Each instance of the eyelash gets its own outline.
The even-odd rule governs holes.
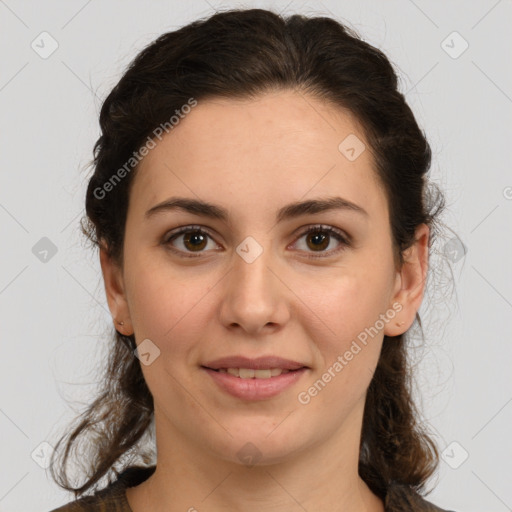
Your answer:
[[[307,257],[312,259],[329,257],[342,251],[351,246],[351,239],[345,235],[340,231],[330,226],[322,225],[318,224],[310,227],[299,235],[297,240],[308,234],[317,232],[326,233],[333,237],[340,243],[340,247],[320,254],[309,254]],[[194,254],[187,254],[180,250],[174,248],[169,244],[179,236],[185,233],[192,232],[206,235],[213,240],[213,238],[207,230],[200,226],[196,225],[181,227],[176,231],[167,234],[162,243],[170,248],[169,249],[183,257],[193,258],[197,257],[201,257],[201,252]]]

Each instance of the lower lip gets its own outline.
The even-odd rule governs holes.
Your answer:
[[[297,382],[308,368],[303,368],[276,376],[265,379],[249,378],[251,379],[243,379],[232,375],[228,373],[222,373],[208,368],[202,367],[224,391],[240,399],[247,400],[263,400],[274,397]]]

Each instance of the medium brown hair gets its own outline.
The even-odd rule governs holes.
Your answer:
[[[351,112],[362,127],[375,163],[375,170],[386,193],[395,259],[399,267],[403,262],[403,252],[415,242],[415,228],[425,222],[430,228],[429,252],[436,234],[437,219],[444,207],[443,194],[426,178],[431,162],[431,149],[403,95],[398,89],[397,76],[389,60],[383,53],[360,38],[355,31],[328,17],[310,17],[298,14],[285,17],[263,9],[238,9],[218,12],[208,18],[195,21],[177,30],[161,35],[138,54],[103,103],[100,115],[101,134],[94,147],[93,172],[86,192],[86,214],[81,229],[95,247],[104,246],[112,259],[122,267],[124,234],[130,190],[137,168],[125,173],[105,194],[98,192],[149,138],[155,139],[155,130],[192,98],[199,102],[211,98],[253,98],[268,91],[293,90],[324,100]],[[51,461],[51,474],[58,485],[80,496],[90,490],[105,476],[113,476],[136,460],[146,464],[154,457],[154,444],[143,440],[151,430],[154,413],[152,396],[143,377],[139,360],[134,356],[135,338],[116,331],[110,341],[109,358],[104,370],[100,393],[81,415],[72,430],[60,438]],[[360,446],[359,474],[375,494],[384,498],[391,482],[410,485],[420,492],[439,464],[439,456],[435,443],[418,420],[418,412],[413,401],[405,335],[385,337],[379,361],[367,393]],[[90,449],[82,460],[85,482],[72,486],[65,466],[73,450],[81,445]],[[419,313],[415,318],[421,328]],[[65,442],[65,451],[58,450]]]

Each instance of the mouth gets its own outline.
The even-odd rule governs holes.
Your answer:
[[[242,400],[251,401],[269,399],[276,396],[295,385],[310,368],[302,363],[273,356],[262,357],[255,359],[251,359],[239,356],[233,356],[220,359],[201,365],[201,369],[217,384],[218,389]]]
[[[250,358],[243,356],[229,356],[205,363],[201,366],[217,371],[222,370],[230,373],[234,375],[233,371],[238,371],[241,378],[254,378],[250,371],[257,371],[262,370],[266,372],[270,371],[276,373],[280,369],[281,372],[297,370],[309,367],[305,364],[297,361],[286,359],[276,356],[269,355],[256,358]],[[261,374],[265,379],[267,374]]]
[[[252,377],[244,377],[233,375],[227,371],[216,370],[202,366],[202,370],[216,385],[215,389],[243,401],[257,401],[268,400],[283,394],[286,390],[291,391],[301,378],[307,373],[308,369],[304,367],[294,370],[288,370],[279,374],[279,375],[261,378],[256,376]],[[263,370],[266,375],[272,370]],[[243,375],[243,368],[241,370]]]
[[[241,379],[268,379],[292,372],[296,372],[307,367],[303,367],[295,369],[273,368],[262,369],[240,368],[221,368],[215,369],[204,366],[202,367],[219,373],[228,374]]]

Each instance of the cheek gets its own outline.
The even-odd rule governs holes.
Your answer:
[[[208,292],[212,288],[207,277],[190,274],[186,279],[177,272],[170,272],[169,266],[155,266],[140,264],[136,273],[131,273],[132,277],[129,284],[129,292],[130,314],[133,324],[137,341],[148,338],[155,342],[162,350],[180,350],[180,347],[185,347],[191,338],[199,339],[204,329],[204,322],[200,318],[208,301]]]
[[[373,326],[388,305],[389,293],[389,282],[383,269],[374,267],[374,271],[370,273],[363,268],[359,270],[355,269],[348,271],[340,270],[340,277],[336,277],[331,274],[324,280],[317,280],[302,283],[303,292],[308,299],[304,301],[310,307],[311,325],[327,333],[331,350],[341,350],[364,329]],[[320,336],[320,340],[325,338]]]
[[[356,402],[363,397],[370,383],[379,358],[383,337],[380,323],[375,327],[380,315],[385,313],[385,287],[377,280],[362,279],[357,276],[346,276],[337,280],[331,280],[328,288],[324,287],[321,294],[316,287],[309,287],[309,302],[312,306],[307,318],[303,315],[302,326],[307,331],[307,335],[314,343],[317,354],[316,360],[318,365],[312,378],[301,391],[311,397],[312,405],[311,409],[319,408],[323,411],[326,407],[341,421],[349,412]]]

